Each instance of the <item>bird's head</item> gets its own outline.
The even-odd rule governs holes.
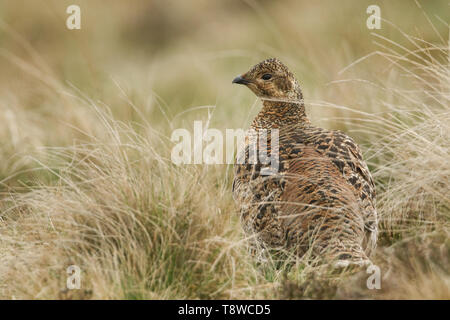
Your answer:
[[[262,99],[278,101],[299,102],[302,98],[301,90],[297,81],[294,76],[282,62],[274,57],[263,61],[255,65],[247,72],[235,78],[232,82],[245,85],[259,97]]]

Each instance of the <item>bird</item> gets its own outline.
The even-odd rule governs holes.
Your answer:
[[[374,182],[360,149],[353,139],[342,131],[330,130],[313,125],[306,115],[302,91],[299,83],[292,72],[278,58],[269,58],[253,66],[249,71],[234,78],[232,83],[247,86],[262,102],[262,107],[252,122],[243,146],[240,150],[236,159],[232,189],[233,198],[239,207],[241,224],[249,240],[251,251],[255,254],[260,251],[260,257],[269,250],[277,252],[293,252],[297,257],[310,256],[339,267],[372,265],[370,256],[376,248],[378,232],[378,221],[376,207],[376,194]],[[277,165],[276,171],[269,174],[263,170],[270,169],[267,162],[249,160],[255,145],[269,154],[276,153]],[[265,133],[266,143],[261,145],[255,137]]]

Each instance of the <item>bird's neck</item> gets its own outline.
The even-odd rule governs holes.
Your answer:
[[[310,123],[310,122],[306,115],[303,101],[299,99],[299,102],[284,102],[268,100],[263,100],[263,106],[261,110],[255,118],[251,126],[254,129],[259,129],[280,128],[295,125],[305,125]]]

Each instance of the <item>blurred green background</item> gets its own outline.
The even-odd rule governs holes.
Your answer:
[[[149,118],[161,118],[161,110],[154,105],[155,100],[160,104],[170,119],[180,112],[194,106],[216,105],[214,121],[216,125],[232,126],[243,121],[255,99],[249,91],[231,85],[231,79],[262,59],[275,56],[285,62],[294,72],[302,83],[305,99],[332,100],[336,104],[353,105],[359,93],[339,85],[326,87],[330,81],[351,78],[357,74],[359,78],[384,72],[383,62],[375,57],[361,67],[351,69],[340,76],[339,71],[354,61],[378,49],[377,40],[366,26],[366,8],[373,3],[381,7],[382,29],[373,31],[394,41],[405,41],[395,25],[402,30],[415,33],[430,42],[441,41],[431,26],[427,26],[426,13],[441,34],[446,34],[448,27],[435,16],[444,21],[448,20],[448,1],[420,1],[421,10],[414,1],[247,1],[239,0],[217,1],[91,1],[6,1],[0,3],[0,45],[3,55],[10,54],[23,59],[43,72],[76,87],[94,99],[98,98],[112,107],[118,117],[135,119],[130,109],[124,110],[114,81],[118,81],[136,105],[142,106]],[[0,59],[0,94],[4,96],[18,91],[20,103],[26,109],[43,108],[45,94],[36,84],[35,80],[8,59]],[[68,30],[64,24],[67,18],[66,7],[75,3],[81,7],[81,30]],[[323,118],[323,113],[312,110],[312,117]],[[52,105],[51,112],[60,107]]]

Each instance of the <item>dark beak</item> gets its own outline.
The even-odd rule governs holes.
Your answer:
[[[237,77],[233,79],[232,83],[242,84],[245,85],[251,82],[245,79],[241,76],[237,76]]]

